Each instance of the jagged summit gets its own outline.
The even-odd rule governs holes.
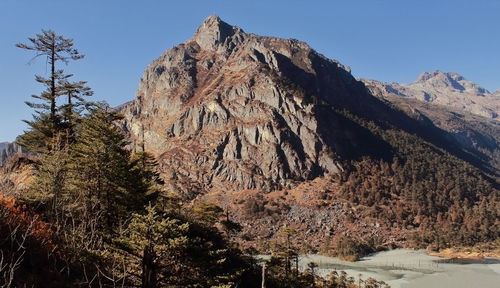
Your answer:
[[[331,111],[332,107],[354,111],[358,114],[377,115],[380,101],[367,93],[365,88],[360,82],[356,81],[344,66],[319,54],[302,41],[263,36],[243,32],[240,28],[225,23],[218,16],[212,15],[206,19],[191,39],[167,51],[149,65],[143,75],[134,102],[123,107],[126,120],[123,126],[134,143],[145,143],[146,149],[157,155],[167,177],[182,180],[172,182],[179,186],[171,189],[196,193],[217,187],[224,189],[256,189],[271,190],[291,185],[296,181],[315,178],[322,175],[339,173],[343,168],[337,157],[358,157],[375,148],[361,145],[365,141],[370,141],[342,118]],[[357,145],[359,149],[351,149],[352,145]]]
[[[229,24],[221,20],[219,16],[215,15],[211,15],[204,20],[197,30],[195,35],[192,40],[196,42],[202,49],[209,50],[216,50],[216,47],[221,44],[224,43],[227,38],[232,36],[237,33],[244,33],[242,29],[238,27]]]
[[[434,78],[439,78],[446,77],[448,80],[453,81],[459,81],[464,79],[462,76],[457,73],[451,72],[445,72],[438,70],[434,70],[430,72],[424,72],[420,74],[417,78],[415,82],[424,82]]]
[[[300,182],[339,173],[345,168],[343,162],[368,156],[381,159],[391,157],[392,150],[386,143],[344,116],[340,111],[347,111],[352,115],[378,122],[389,122],[398,127],[415,125],[369,93],[364,84],[356,80],[346,68],[336,61],[327,58],[315,51],[305,43],[297,40],[263,36],[243,32],[240,28],[227,24],[214,15],[206,19],[191,39],[165,52],[147,67],[141,80],[135,100],[121,108],[125,116],[123,128],[129,135],[132,143],[143,143],[146,149],[157,156],[164,176],[172,186],[171,190],[183,193],[189,198],[216,189],[232,190],[253,189],[269,191],[293,186]],[[440,73],[432,73],[420,85],[431,83]],[[431,99],[438,94],[422,94]]]

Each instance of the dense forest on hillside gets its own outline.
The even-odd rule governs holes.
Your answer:
[[[369,216],[377,218],[391,225],[415,229],[411,237],[416,247],[430,247],[437,250],[448,247],[463,245],[472,245],[482,242],[495,241],[500,235],[500,212],[498,182],[475,167],[414,135],[398,129],[384,129],[372,122],[364,120],[345,111],[340,112],[364,127],[368,127],[373,134],[390,144],[394,151],[393,159],[389,160],[364,157],[358,161],[350,161],[347,171],[335,178],[341,184],[340,195],[354,205],[368,206]]]

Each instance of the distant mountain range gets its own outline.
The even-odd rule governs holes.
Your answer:
[[[500,90],[493,93],[468,80],[456,73],[447,73],[439,71],[434,71],[421,74],[414,83],[408,84],[386,83],[374,80],[360,79],[366,86],[372,95],[389,102],[410,116],[442,129],[447,138],[455,145],[475,155],[476,159],[484,163],[483,168],[496,175],[500,169],[500,119],[498,115],[500,111]]]
[[[435,71],[422,73],[415,82],[408,84],[386,83],[373,80],[361,79],[374,95],[386,98],[393,96],[397,96],[417,99],[421,101],[439,105],[461,112],[466,112],[489,118],[499,120],[500,106],[500,91],[492,93],[456,73],[447,73],[436,70]]]

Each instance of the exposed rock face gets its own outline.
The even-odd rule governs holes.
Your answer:
[[[496,97],[500,97],[500,89],[498,90],[493,93],[493,95]]]
[[[196,193],[212,188],[229,189],[254,189],[271,190],[292,185],[297,181],[312,179],[318,176],[339,173],[343,168],[337,156],[355,156],[363,153],[362,134],[355,129],[345,129],[346,121],[332,111],[332,107],[368,114],[376,110],[379,101],[367,93],[362,83],[355,80],[344,66],[317,53],[306,44],[297,40],[266,37],[245,33],[240,28],[228,25],[216,16],[210,16],[201,25],[192,39],[167,51],[147,67],[141,80],[136,99],[120,108],[126,116],[123,126],[135,144],[144,143],[146,150],[151,151],[159,157],[162,170],[175,190]],[[358,150],[350,148],[358,146]]]
[[[28,188],[33,175],[32,162],[31,156],[34,154],[29,152],[22,147],[15,143],[3,142],[0,145],[0,193],[7,195],[19,194],[25,192]]]
[[[495,114],[498,110],[495,95],[453,73],[432,72],[422,74],[415,83],[407,85],[390,84],[369,80],[357,81],[344,66],[317,53],[305,43],[296,40],[254,35],[226,23],[216,16],[209,16],[191,39],[167,51],[145,69],[135,100],[117,108],[126,115],[122,125],[136,148],[143,146],[157,156],[164,177],[172,190],[179,192],[188,198],[213,190],[236,191],[247,189],[266,191],[292,188],[305,180],[338,173],[344,169],[344,160],[358,159],[362,156],[392,158],[392,148],[382,140],[337,112],[344,109],[362,118],[417,134],[424,139],[465,159],[470,156],[481,166],[486,163],[498,170],[498,128]],[[467,114],[466,119],[454,111],[481,113],[490,117],[492,123],[484,122],[482,117]],[[406,113],[400,113],[383,103],[379,98],[396,103]]]
[[[0,167],[3,167],[6,163],[7,159],[11,156],[16,153],[27,153],[27,151],[20,146],[15,143],[3,142],[4,143],[0,143]]]
[[[238,33],[244,33],[239,27],[232,26],[222,21],[217,15],[212,15],[208,17],[198,29],[193,39],[202,49],[209,51],[217,51],[219,48],[224,47],[225,40],[229,38]],[[223,48],[220,52],[224,52]]]
[[[491,93],[478,85],[468,80],[456,73],[447,73],[436,71],[422,73],[415,82],[408,84],[386,83],[372,80],[362,79],[365,84],[371,91],[375,95],[385,98],[389,96],[396,96],[414,98],[421,101],[441,105],[463,112],[467,112],[489,118],[498,120],[500,111],[500,92]]]
[[[33,153],[27,152],[24,148],[14,143],[4,142],[0,144],[0,152],[1,150],[0,159],[0,193],[6,195],[11,195],[22,194],[28,189],[33,178],[34,170],[32,165],[34,162],[33,157]]]

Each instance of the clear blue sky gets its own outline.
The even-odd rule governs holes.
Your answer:
[[[34,74],[44,75],[48,70],[42,58],[29,65],[32,54],[14,47],[15,43],[23,42],[43,29],[51,29],[68,38],[73,38],[77,47],[87,57],[66,67],[66,71],[76,74],[79,80],[86,80],[95,91],[96,99],[108,101],[113,106],[133,99],[140,78],[146,65],[166,50],[190,38],[204,18],[215,13],[225,21],[252,33],[297,39],[307,42],[318,51],[351,67],[354,76],[379,80],[406,83],[412,82],[421,72],[438,69],[448,72],[456,72],[492,91],[500,89],[500,0],[368,0],[292,1],[261,0],[231,1],[203,0],[199,1],[105,0],[0,0],[0,140],[11,141],[26,128],[21,119],[31,119],[31,111],[24,103],[33,94],[39,93],[42,88],[34,82]]]

